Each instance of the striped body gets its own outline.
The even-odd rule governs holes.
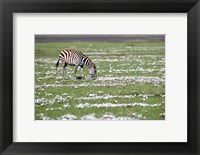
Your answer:
[[[96,67],[94,63],[85,55],[79,51],[73,50],[71,50],[65,49],[60,52],[58,61],[56,65],[57,68],[58,66],[60,59],[63,64],[62,70],[62,74],[64,77],[64,70],[67,65],[74,65],[75,67],[75,74],[76,74],[78,66],[79,67],[83,68],[82,69],[82,73],[84,77],[83,66],[85,65],[90,71],[90,75],[94,78],[96,78]]]

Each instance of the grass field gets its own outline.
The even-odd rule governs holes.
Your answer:
[[[165,120],[165,46],[164,42],[136,41],[130,41],[126,42],[71,42],[61,42],[35,43],[35,119],[38,120]],[[61,75],[61,69],[62,65],[61,63],[56,71],[55,65],[58,59],[59,50],[66,49],[75,49],[80,51],[87,55],[97,65],[97,80],[91,80],[88,74],[88,69],[84,66],[85,75],[87,75],[86,79],[76,79],[74,75],[74,66],[67,66],[64,79]],[[77,73],[81,75],[81,71]]]

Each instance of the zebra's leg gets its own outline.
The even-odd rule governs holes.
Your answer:
[[[75,66],[75,70],[74,74],[76,75],[78,66],[76,64]]]
[[[63,63],[62,72],[62,77],[64,77],[65,68],[67,65],[67,63],[65,62]]]
[[[82,74],[82,78],[85,78],[84,72],[83,65],[79,66],[81,67]]]

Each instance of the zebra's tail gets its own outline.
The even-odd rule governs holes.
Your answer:
[[[56,66],[56,70],[59,64],[60,58],[59,58],[55,66]]]

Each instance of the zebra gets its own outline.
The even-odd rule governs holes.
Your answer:
[[[79,66],[82,70],[82,76],[84,79],[84,72],[83,67],[84,65],[88,67],[89,71],[89,73],[91,76],[91,78],[96,79],[96,74],[97,72],[95,64],[92,62],[93,61],[81,52],[76,50],[64,49],[65,50],[61,50],[61,52],[60,52],[58,60],[56,64],[56,70],[59,64],[60,59],[63,64],[62,69],[62,75],[64,78],[64,74],[65,68],[68,64],[69,65],[75,66],[75,72],[74,72],[76,76],[77,71],[77,69]]]

